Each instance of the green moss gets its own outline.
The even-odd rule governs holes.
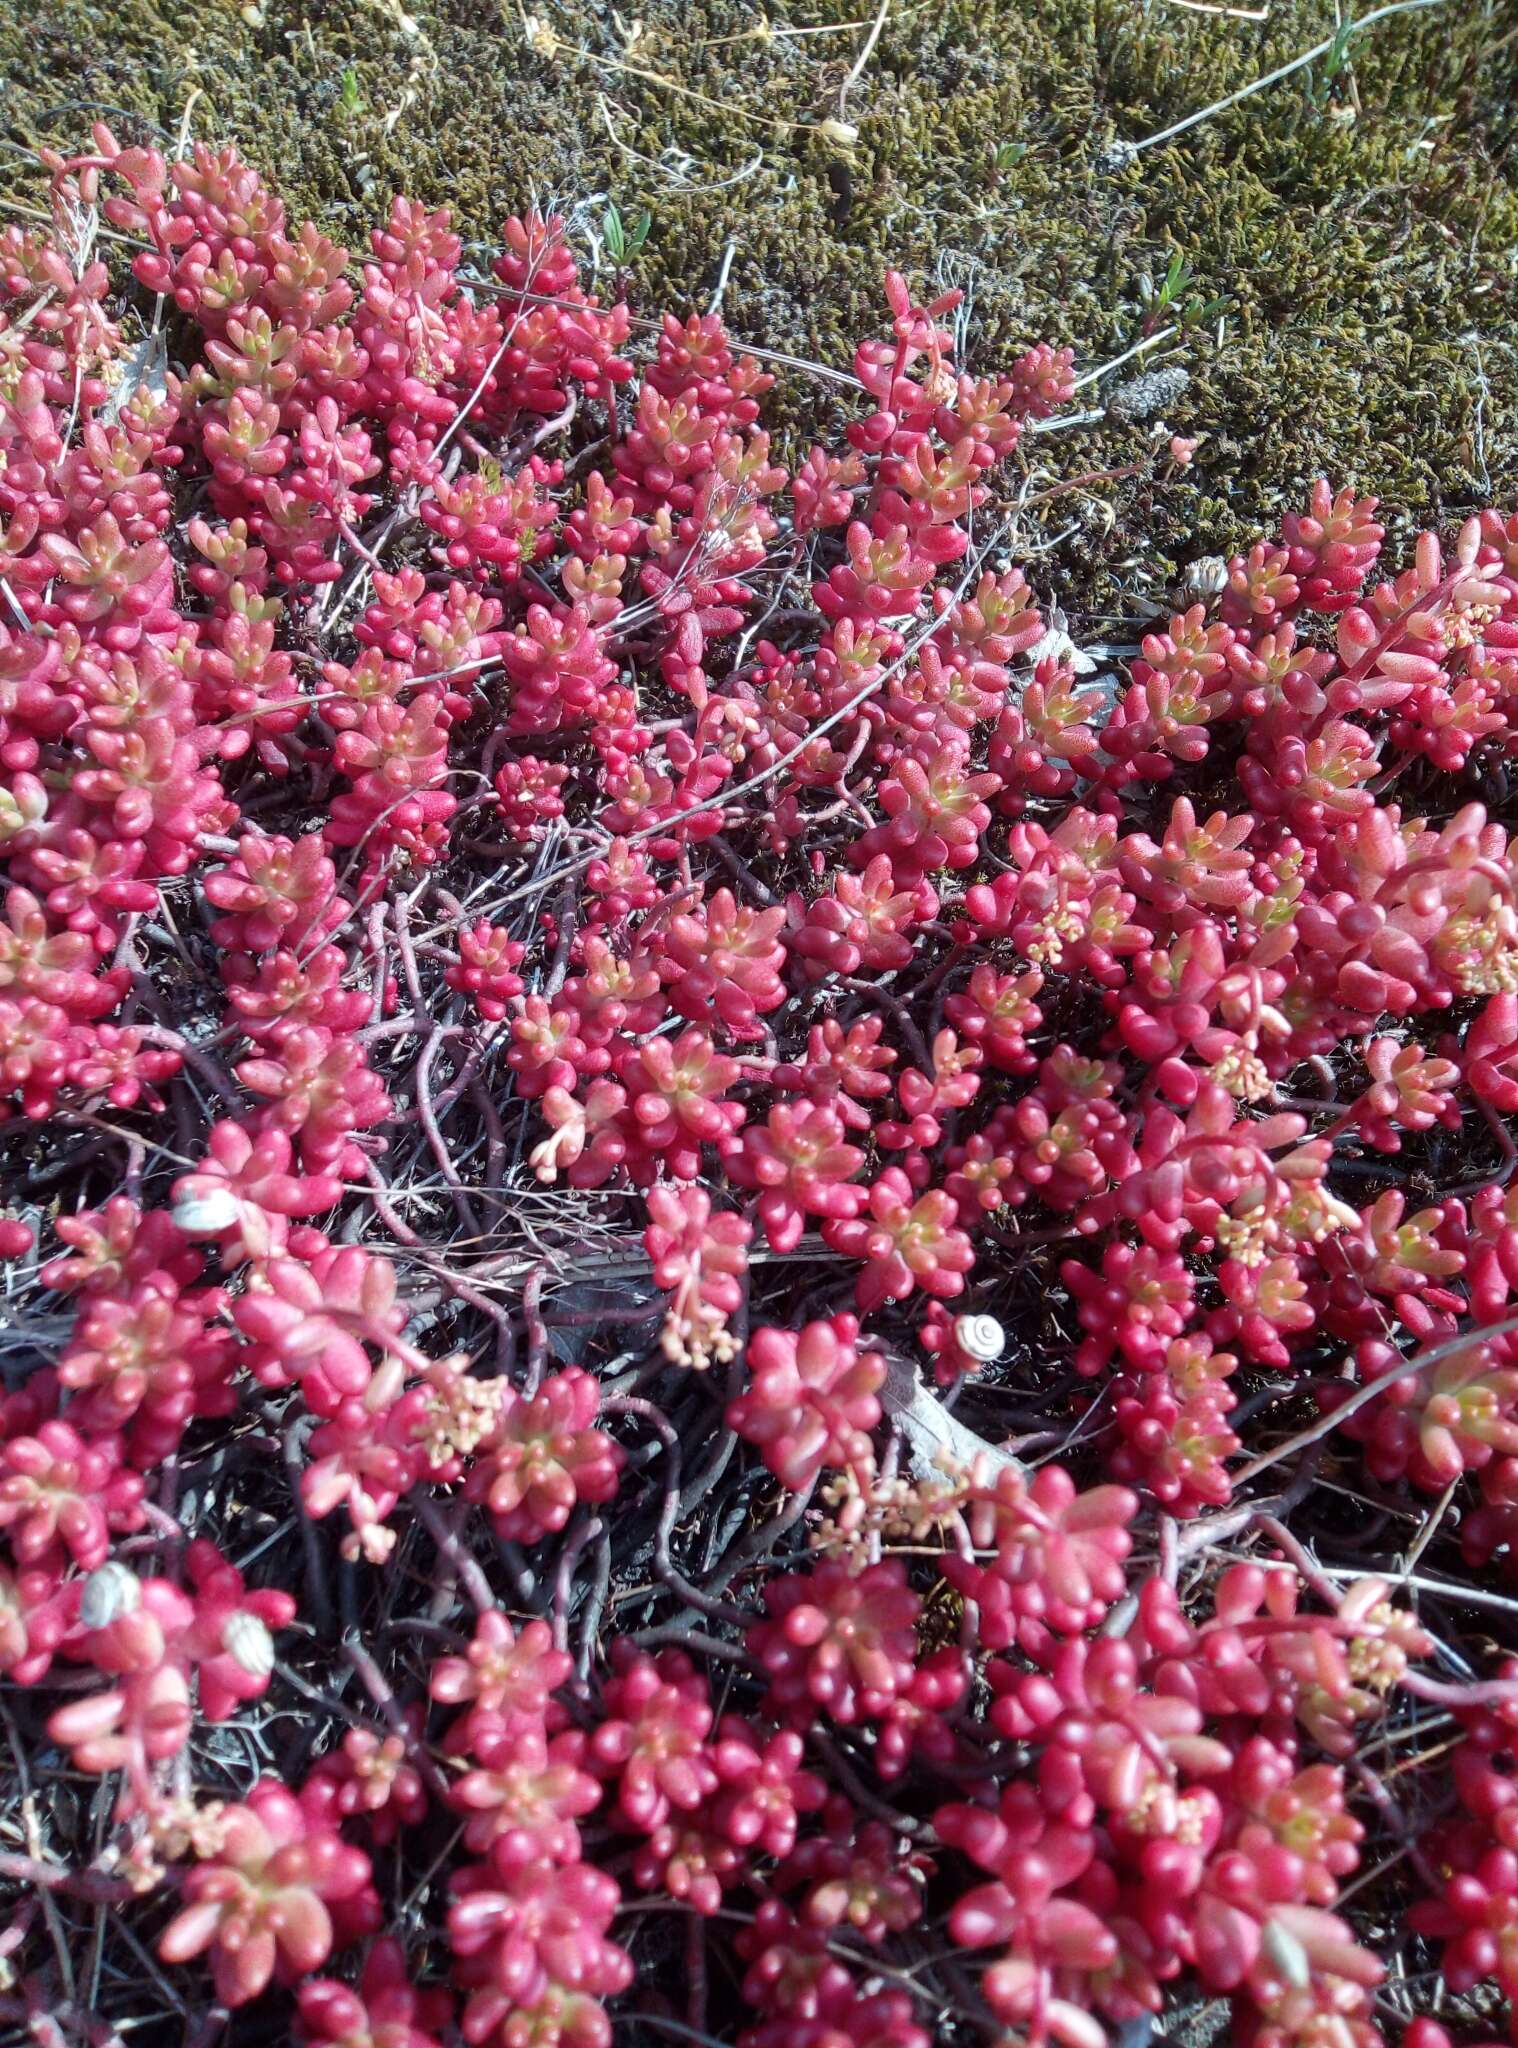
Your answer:
[[[1193,472],[1163,488],[1145,480],[1047,506],[1066,589],[1097,610],[1133,579],[1142,535],[1149,574],[1257,531],[1321,471],[1371,489],[1416,519],[1511,492],[1518,477],[1518,193],[1510,164],[1518,123],[1518,41],[1504,37],[1503,0],[1462,1],[1389,20],[1352,43],[1350,72],[1305,71],[1115,171],[1109,145],[1158,131],[1333,33],[1330,0],[1276,0],[1264,25],[1150,0],[899,0],[845,109],[859,136],[847,157],[821,132],[862,34],[757,37],[747,0],[650,0],[637,17],[579,0],[524,0],[561,39],[549,55],[529,48],[515,0],[270,1],[254,27],[222,0],[11,0],[0,56],[11,142],[78,142],[101,104],[176,134],[191,94],[197,135],[235,138],[302,212],[355,242],[394,190],[453,207],[467,237],[490,242],[503,215],[532,199],[654,213],[632,286],[645,309],[706,301],[730,235],[736,245],[723,309],[737,333],[838,364],[877,315],[883,265],[971,284],[980,364],[1043,334],[1073,344],[1084,363],[1110,359],[1140,334],[1140,284],[1182,251],[1201,295],[1230,301],[1220,342],[1211,328],[1184,342],[1192,384],[1168,423],[1205,438]],[[1031,443],[1033,458],[1062,470],[1106,468],[1133,455],[1142,430],[1115,427]],[[770,12],[776,26],[858,21],[857,0],[798,0]],[[831,400],[804,379],[779,397],[783,425],[813,429]],[[24,154],[0,159],[0,193],[36,200]]]

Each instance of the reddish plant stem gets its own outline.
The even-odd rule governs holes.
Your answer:
[[[455,1573],[460,1584],[479,1613],[494,1612],[500,1605],[480,1565],[464,1544],[454,1519],[440,1509],[434,1500],[420,1490],[415,1490],[411,1497],[414,1509],[437,1549]]]
[[[443,1043],[446,1027],[435,1025],[429,1034],[415,1068],[416,1108],[430,1149],[449,1192],[460,1221],[472,1237],[480,1236],[480,1224],[439,1127],[431,1092],[431,1067]]]
[[[349,1638],[342,1643],[342,1654],[359,1679],[374,1706],[379,1710],[391,1731],[404,1742],[407,1755],[432,1796],[445,1809],[449,1802],[449,1788],[439,1768],[423,1743],[417,1740],[413,1727],[390,1685],[366,1648],[355,1639]]]
[[[561,1550],[555,1574],[553,1600],[553,1636],[556,1649],[567,1650],[569,1643],[570,1600],[573,1588],[575,1568],[585,1548],[601,1534],[603,1525],[599,1516],[592,1516],[566,1537]]]
[[[665,1450],[664,1495],[655,1537],[654,1573],[687,1603],[706,1616],[744,1629],[760,1618],[755,1614],[704,1592],[685,1577],[671,1559],[669,1547],[680,1503],[681,1456],[678,1436],[665,1414],[652,1403],[636,1396],[612,1396],[603,1403],[602,1412],[632,1415],[647,1424],[658,1436]]]
[[[0,1879],[57,1892],[96,1904],[117,1904],[131,1899],[137,1895],[128,1882],[91,1869],[72,1869],[44,1862],[33,1856],[0,1850]]]
[[[527,1277],[522,1290],[522,1312],[528,1344],[524,1390],[530,1398],[540,1389],[546,1370],[549,1344],[548,1334],[541,1313],[541,1300],[547,1271],[540,1263]]]

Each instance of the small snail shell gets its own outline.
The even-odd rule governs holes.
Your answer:
[[[242,1214],[242,1205],[229,1188],[212,1186],[201,1191],[181,1195],[174,1207],[173,1220],[182,1231],[191,1236],[217,1234],[236,1225]]]
[[[1005,1344],[1005,1334],[1001,1325],[995,1318],[984,1314],[963,1314],[956,1318],[953,1325],[953,1337],[960,1349],[970,1357],[981,1363],[988,1363],[1001,1357]]]
[[[273,1638],[263,1621],[247,1610],[238,1609],[229,1616],[221,1632],[222,1647],[249,1676],[260,1679],[268,1677],[273,1670],[275,1659]]]
[[[89,1575],[84,1584],[80,1600],[79,1617],[81,1624],[88,1629],[104,1628],[122,1616],[135,1612],[141,1603],[140,1581],[128,1566],[115,1560],[108,1560]]]

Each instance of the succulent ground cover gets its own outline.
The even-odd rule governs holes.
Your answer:
[[[1518,1498],[1518,847],[1492,798],[1518,745],[1518,519],[1490,504],[1391,546],[1374,496],[1321,479],[1264,535],[1194,563],[1187,599],[1106,668],[1060,628],[1014,515],[1131,473],[1162,494],[1199,459],[1193,437],[1139,422],[1104,469],[1060,471],[1078,371],[1046,340],[983,362],[957,296],[891,269],[833,402],[838,427],[780,459],[765,409],[807,370],[586,283],[561,220],[526,210],[472,266],[446,214],[397,199],[349,256],[229,149],[168,158],[105,127],[44,159],[34,222],[0,236],[0,1054],[6,1391],[0,1402],[0,1713],[11,1773],[1,2015],[21,2039],[546,2047],[663,2038],[791,2048],[1130,2043],[1158,2025],[1264,2048],[1437,2048],[1504,2035],[1518,1982],[1511,1572]]]
[[[1509,257],[1518,229],[1512,170],[1518,58],[1503,0],[1457,0],[1387,18],[1281,83],[1127,163],[1112,145],[1156,134],[1324,42],[1355,11],[1324,0],[1283,0],[1208,13],[1179,0],[894,1],[841,111],[852,142],[826,131],[878,10],[833,0],[753,8],[726,0],[658,0],[617,11],[594,0],[301,1],[13,0],[1,37],[0,192],[33,205],[27,152],[78,135],[95,116],[172,154],[183,125],[205,139],[236,137],[302,217],[356,247],[397,192],[453,210],[454,226],[486,268],[503,218],[532,202],[568,213],[590,258],[608,205],[648,234],[628,261],[641,309],[705,310],[728,261],[722,308],[735,333],[841,369],[875,317],[883,269],[898,266],[935,288],[968,285],[987,360],[1009,360],[1034,338],[1076,347],[1083,365],[1110,360],[1139,339],[1176,257],[1188,267],[1183,309],[1225,301],[1221,347],[1214,314],[1188,329],[1179,362],[1192,379],[1176,424],[1203,437],[1192,470],[1163,493],[1139,476],[1061,502],[1032,526],[1062,572],[1065,603],[1092,611],[1092,633],[1153,600],[1201,546],[1234,553],[1293,506],[1320,468],[1381,496],[1400,546],[1428,520],[1500,497],[1518,478],[1511,344],[1518,297]],[[844,422],[827,384],[784,379],[769,412],[788,454]],[[1071,441],[1072,469],[1106,467],[1101,429]]]

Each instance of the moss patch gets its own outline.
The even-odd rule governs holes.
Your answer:
[[[1140,285],[1182,253],[1201,297],[1226,296],[1226,317],[1183,340],[1191,386],[1166,414],[1172,428],[1206,436],[1192,472],[1164,487],[1142,480],[1044,508],[1065,587],[1096,615],[1127,585],[1258,531],[1320,471],[1372,490],[1417,518],[1512,494],[1518,471],[1518,199],[1518,38],[1503,0],[1460,0],[1388,20],[1351,42],[1349,68],[1312,67],[1116,170],[1111,144],[1155,132],[1334,33],[1331,0],[1274,0],[1264,24],[1156,0],[898,0],[844,111],[859,135],[847,154],[824,129],[864,33],[762,34],[748,0],[655,0],[622,16],[585,0],[488,0],[270,0],[252,23],[226,0],[11,0],[0,43],[6,130],[13,145],[78,142],[98,115],[175,134],[192,92],[195,134],[236,140],[302,212],[356,243],[395,190],[453,207],[466,235],[491,242],[503,215],[533,199],[654,215],[632,288],[645,310],[705,300],[734,239],[724,310],[737,334],[842,365],[857,334],[877,321],[883,265],[970,285],[981,365],[1040,335],[1073,344],[1083,364],[1111,359],[1141,333]],[[1113,427],[1029,443],[1034,459],[1065,472],[1121,463],[1143,443],[1142,429]],[[791,0],[767,12],[773,30],[858,22],[858,0]],[[824,386],[784,393],[782,420],[811,428],[828,403]],[[0,194],[36,199],[25,155],[0,158]]]

